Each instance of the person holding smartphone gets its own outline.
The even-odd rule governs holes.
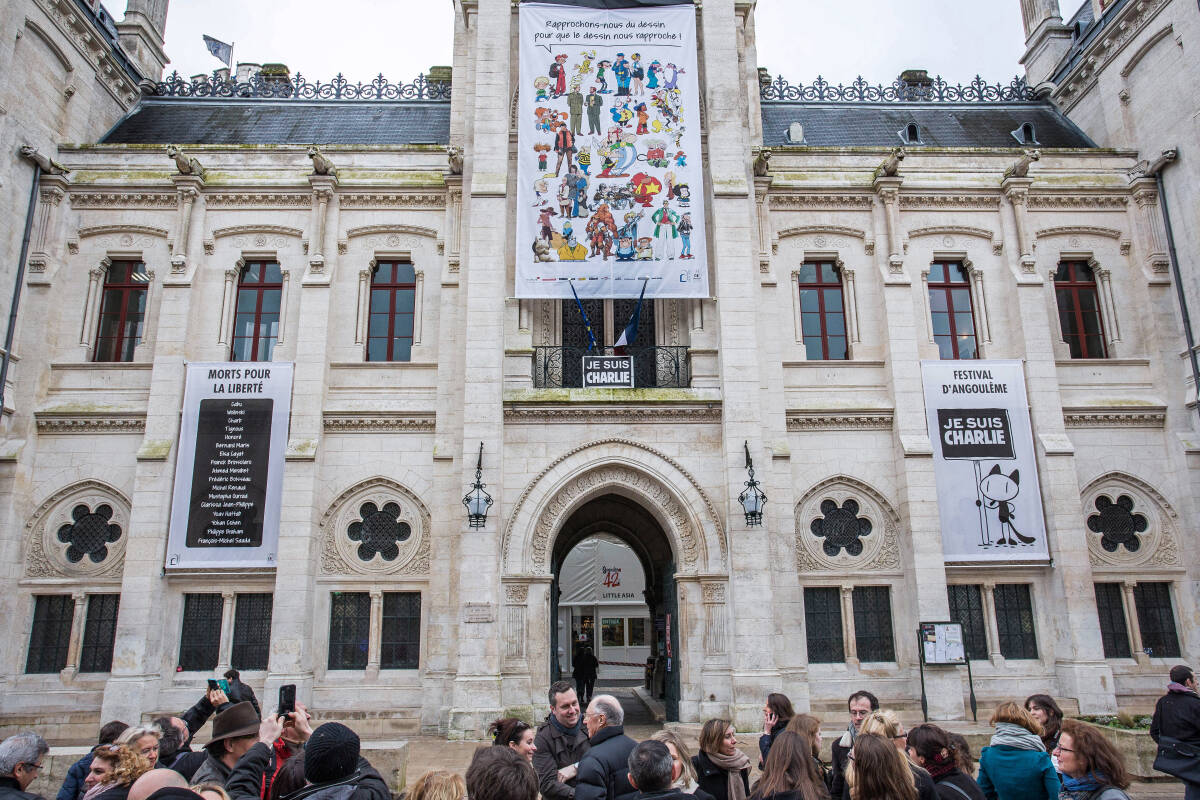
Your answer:
[[[313,732],[306,707],[295,700],[295,685],[289,684],[280,687],[280,700],[277,713],[268,715],[259,726],[258,741],[238,760],[225,785],[232,800],[265,800],[270,794],[272,784],[279,772],[290,758],[302,751]]]

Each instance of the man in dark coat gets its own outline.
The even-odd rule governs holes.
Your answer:
[[[1157,743],[1162,736],[1200,748],[1200,698],[1197,681],[1194,671],[1186,665],[1177,665],[1171,669],[1167,693],[1157,701],[1149,733]],[[1186,800],[1200,800],[1200,784],[1184,780]]]
[[[587,731],[583,727],[578,698],[575,691],[567,681],[557,681],[550,686],[549,693],[551,712],[537,731],[535,739],[536,750],[533,756],[533,765],[538,776],[540,793],[547,800],[573,800],[579,761],[589,748]]]
[[[672,786],[682,772],[682,766],[674,760],[666,745],[656,740],[648,740],[638,744],[628,757],[629,781],[638,791],[637,800],[692,800],[694,796]]]
[[[224,787],[235,765],[257,740],[260,732],[261,721],[249,702],[241,702],[230,706],[216,716],[213,723],[212,738],[206,746],[207,758],[190,778],[195,784],[216,783]]]
[[[575,655],[573,662],[573,674],[575,678],[578,693],[581,703],[586,705],[591,701],[598,670],[599,662],[593,654],[590,647],[585,647]]]
[[[623,710],[618,700],[610,695],[599,695],[592,700],[584,717],[584,723],[589,734],[589,750],[579,763],[579,767],[574,800],[634,800],[638,792],[629,781],[628,758],[637,743],[623,732]]]
[[[848,702],[850,717],[850,724],[842,737],[832,743],[832,780],[830,793],[833,798],[840,798],[846,793],[845,770],[849,755],[861,724],[868,715],[879,708],[879,701],[870,691],[860,690],[850,695]]]
[[[41,796],[25,791],[44,767],[43,761],[50,747],[41,736],[31,731],[26,731],[10,736],[0,743],[0,800],[44,800]]]
[[[224,674],[229,686],[228,696],[229,702],[236,703],[246,701],[250,702],[259,716],[263,715],[256,696],[252,688],[246,684],[240,681],[240,674],[238,670],[230,668]]]
[[[391,800],[391,792],[380,774],[360,754],[360,738],[350,728],[339,723],[325,723],[318,727],[308,739],[305,749],[304,774],[309,786],[288,796],[290,800]]]

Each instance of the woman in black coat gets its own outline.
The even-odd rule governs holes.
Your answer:
[[[790,699],[782,693],[769,693],[763,710],[764,728],[763,733],[758,742],[760,754],[759,768],[762,769],[770,750],[774,737],[786,729],[789,722],[795,715]]]
[[[712,719],[704,724],[699,741],[699,754],[692,758],[696,770],[699,787],[717,800],[747,800],[749,793],[749,783],[750,759],[738,749],[735,729],[728,720]]]
[[[955,747],[946,731],[935,725],[927,723],[910,728],[907,738],[907,754],[912,761],[927,771],[933,780],[939,800],[985,800],[985,795],[973,778],[960,769]]]

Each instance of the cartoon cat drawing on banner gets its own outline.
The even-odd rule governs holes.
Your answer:
[[[989,510],[995,510],[1000,535],[993,544],[1016,546],[1018,543],[1031,544],[1035,542],[1035,538],[1023,535],[1016,527],[1013,521],[1016,515],[1012,501],[1019,492],[1019,470],[1015,469],[1007,476],[1003,473],[999,464],[995,464],[978,485],[979,497],[976,501],[976,505]],[[989,515],[981,515],[981,541],[984,546],[993,545],[990,534]]]

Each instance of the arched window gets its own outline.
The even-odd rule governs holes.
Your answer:
[[[380,261],[373,271],[370,289],[368,330],[366,360],[383,362],[394,361],[410,361],[413,342],[416,287],[416,275],[412,263]]]
[[[841,276],[832,261],[805,262],[798,272],[798,288],[800,296],[801,327],[808,360],[845,360],[847,356],[847,340]]]
[[[922,144],[920,127],[916,122],[911,122],[899,133],[900,137],[905,144]]]
[[[1034,145],[1038,144],[1033,124],[1028,122],[1024,122],[1016,129],[1011,131],[1011,135],[1022,145]]]
[[[962,262],[935,262],[930,266],[928,287],[934,339],[938,346],[940,359],[978,359],[978,352],[969,279],[966,268]]]
[[[271,261],[256,261],[247,263],[241,274],[237,291],[231,355],[231,361],[270,361],[279,335],[279,324],[283,286],[283,278],[279,263]]]
[[[1070,350],[1072,359],[1107,358],[1103,325],[1096,280],[1092,268],[1084,261],[1065,261],[1060,263],[1055,275],[1055,291],[1062,335]]]
[[[104,281],[98,329],[93,355],[93,362],[133,362],[134,350],[141,340],[145,321],[147,293],[149,276],[142,261],[114,261],[108,269]]]

